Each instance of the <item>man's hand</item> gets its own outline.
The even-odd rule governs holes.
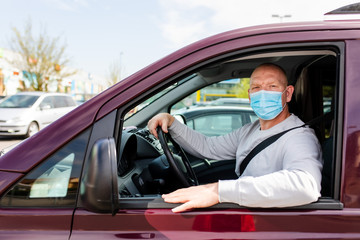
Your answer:
[[[160,125],[163,131],[163,132],[168,133],[168,129],[174,121],[175,118],[171,115],[167,113],[161,113],[156,115],[151,119],[149,120],[148,124],[148,128],[151,133],[157,138],[158,138],[157,132],[156,129]]]
[[[211,184],[203,185],[186,188],[177,190],[172,193],[161,195],[165,202],[172,203],[183,203],[183,204],[171,210],[175,213],[186,211],[196,208],[203,208],[212,206],[219,203],[218,190],[218,183],[213,183]]]

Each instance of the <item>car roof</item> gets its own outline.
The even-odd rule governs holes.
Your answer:
[[[30,92],[19,92],[14,95],[31,95],[35,96],[50,95],[56,95],[69,96],[68,94],[62,93],[55,93],[43,92],[37,91],[34,91]]]
[[[249,105],[249,99],[245,98],[220,98],[215,100],[211,102],[210,101],[210,105],[212,104],[217,105],[215,104],[228,103],[242,104],[245,105],[245,104]]]

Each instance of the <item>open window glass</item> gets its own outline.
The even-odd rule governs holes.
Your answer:
[[[284,46],[228,57],[208,63],[195,70],[175,79],[169,80],[169,86],[145,99],[140,99],[136,106],[147,106],[133,113],[133,109],[127,112],[124,124],[123,138],[128,135],[133,136],[125,138],[137,143],[136,156],[121,156],[121,171],[126,173],[119,176],[122,198],[135,197],[155,196],[175,190],[179,187],[176,183],[178,179],[174,177],[158,140],[150,134],[146,127],[147,122],[151,117],[160,112],[166,112],[171,113],[191,128],[209,136],[216,136],[228,133],[257,120],[257,117],[249,106],[248,93],[249,79],[254,67],[266,62],[278,64],[286,71],[289,82],[295,89],[292,101],[289,104],[290,111],[306,123],[315,118],[321,118],[313,128],[323,148],[324,162],[322,194],[325,203],[313,204],[309,208],[338,208],[342,206],[338,201],[327,203],[328,198],[338,200],[338,187],[335,173],[340,169],[336,166],[335,155],[337,147],[336,140],[343,136],[335,136],[339,102],[343,97],[338,95],[341,63],[341,44],[328,45],[316,44],[311,46]],[[185,152],[200,184],[210,183],[223,179],[235,179],[235,160],[217,161],[210,159],[202,159]],[[185,157],[174,149],[175,155],[179,155],[179,163]],[[120,154],[128,152],[123,149]]]

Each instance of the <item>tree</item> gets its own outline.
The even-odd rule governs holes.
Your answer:
[[[28,20],[22,32],[15,27],[12,28],[14,35],[11,40],[10,44],[13,51],[19,53],[20,57],[9,62],[24,72],[24,76],[30,83],[30,90],[41,91],[47,91],[49,83],[53,81],[61,82],[63,78],[76,74],[76,71],[65,71],[66,67],[70,60],[65,55],[66,45],[60,45],[60,37],[51,38],[47,34],[45,29],[41,30],[37,38],[33,37],[31,20]]]
[[[239,98],[248,98],[248,91],[250,84],[250,78],[242,78],[238,84],[230,89],[230,93],[235,94]]]
[[[121,64],[121,58],[120,61],[113,61],[113,62],[109,67],[109,71],[108,84],[111,86],[115,84],[121,80],[122,67]]]

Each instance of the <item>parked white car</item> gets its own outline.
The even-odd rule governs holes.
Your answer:
[[[57,93],[31,92],[22,92],[7,97],[1,100],[0,105],[0,136],[24,136],[28,137],[34,134],[43,128],[67,113],[76,107],[76,103],[70,95]]]

